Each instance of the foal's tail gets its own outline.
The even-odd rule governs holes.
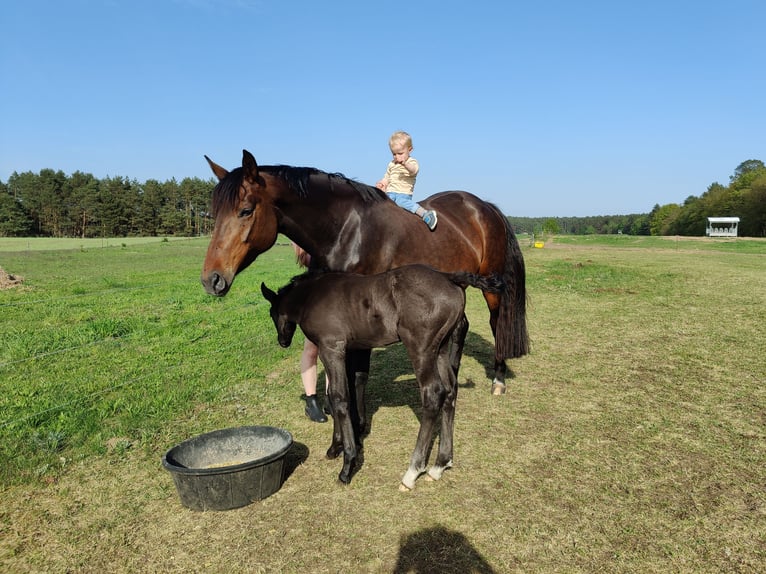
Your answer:
[[[526,321],[526,302],[527,296],[525,282],[525,264],[519,243],[507,218],[495,205],[490,204],[491,208],[495,211],[504,224],[506,241],[503,280],[507,288],[501,295],[495,332],[496,346],[496,355],[508,358],[515,358],[525,355],[529,352],[529,338]]]
[[[502,278],[497,274],[493,274],[488,276],[484,276],[467,272],[457,272],[449,275],[451,281],[459,286],[463,288],[474,287],[484,292],[489,292],[498,294],[504,292],[507,287]]]

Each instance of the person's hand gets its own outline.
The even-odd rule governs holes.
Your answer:
[[[384,191],[386,190],[388,184],[387,180],[383,179],[381,180],[380,180],[375,184],[376,188],[377,188]]]

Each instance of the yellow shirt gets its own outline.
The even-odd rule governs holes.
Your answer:
[[[412,166],[413,161],[416,168],[415,173],[411,175],[403,165],[394,163],[393,161],[389,162],[384,178],[388,180],[388,186],[385,192],[390,192],[412,194],[419,169],[418,161],[411,157],[406,162]]]

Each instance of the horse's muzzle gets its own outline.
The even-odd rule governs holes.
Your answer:
[[[207,277],[202,276],[201,281],[207,293],[216,296],[225,296],[231,285],[223,276],[216,272],[212,272]]]

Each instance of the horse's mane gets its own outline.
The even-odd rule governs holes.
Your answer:
[[[282,179],[287,183],[289,188],[297,194],[299,198],[306,198],[313,192],[309,182],[311,176],[325,177],[327,182],[327,189],[332,193],[337,186],[347,187],[359,194],[363,201],[368,202],[384,201],[388,199],[384,192],[374,187],[351,179],[339,173],[328,173],[313,167],[296,167],[285,165],[277,165],[273,166],[259,166],[258,170]],[[237,201],[243,178],[243,169],[239,167],[232,170],[216,185],[212,195],[212,210],[214,218],[220,209],[231,209]]]
[[[278,289],[277,293],[279,297],[281,297],[287,294],[302,283],[314,278],[328,273],[329,271],[325,269],[309,269],[303,273],[295,276],[290,279],[288,283]]]

